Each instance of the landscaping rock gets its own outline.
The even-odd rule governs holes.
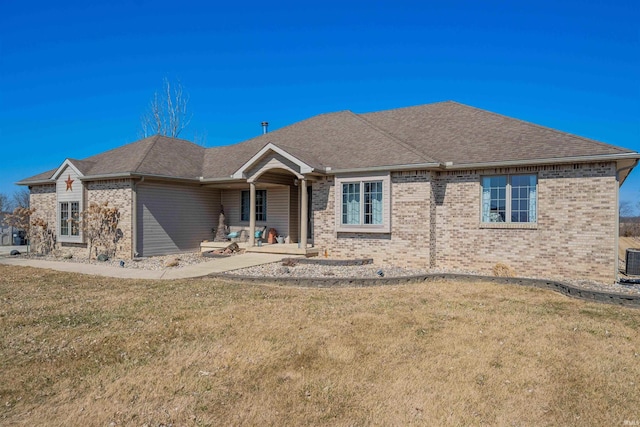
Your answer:
[[[97,260],[101,262],[105,262],[109,260],[109,257],[105,254],[100,254],[97,256]]]
[[[278,271],[279,274],[289,274],[290,272],[289,268],[285,266],[283,266],[279,268]]]
[[[15,256],[22,254],[17,250],[12,250],[10,253],[10,255]]]
[[[167,261],[165,265],[167,267],[176,267],[179,265],[179,261],[181,261],[177,258],[175,258],[175,259]]]
[[[64,259],[72,259],[73,257],[74,256],[70,253],[66,253],[61,257]]]

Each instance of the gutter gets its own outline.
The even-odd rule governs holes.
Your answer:
[[[197,177],[193,178],[182,177],[178,177],[156,174],[146,174],[127,172],[122,173],[103,174],[80,176],[77,178],[81,181],[89,181],[100,180],[115,179],[138,178],[146,177],[152,179],[167,180],[176,182],[200,183],[201,179]],[[50,178],[45,180],[30,181],[26,182],[22,181],[16,182],[17,185],[32,185],[51,184],[55,184],[55,180]]]
[[[200,183],[210,183],[229,182],[246,182],[246,179],[241,179],[233,178],[233,176],[229,177],[217,178],[208,178],[200,177],[199,180]]]
[[[408,164],[375,166],[371,167],[334,169],[328,166],[316,173],[329,174],[335,174],[369,172],[394,171],[421,169],[457,170],[468,169],[480,169],[496,167],[526,166],[548,164],[555,164],[621,160],[628,159],[635,159],[636,163],[631,167],[637,165],[640,154],[635,152],[616,154],[568,157],[504,161],[455,164],[451,162],[435,162]],[[189,178],[152,174],[142,174],[128,172],[122,173],[93,175],[81,177],[82,181],[123,178],[144,177],[181,182],[198,183],[241,182],[245,180],[232,177],[234,176],[215,178]],[[28,185],[51,184],[56,182],[50,179],[25,182],[20,180],[16,185]]]
[[[199,178],[195,177],[194,178],[180,177],[171,176],[156,174],[135,173],[129,172],[123,173],[105,174],[95,175],[91,175],[80,177],[81,182],[82,181],[103,180],[108,179],[131,178],[140,178],[144,177],[152,179],[166,180],[183,182],[196,183],[200,182]]]
[[[379,166],[359,168],[333,169],[329,167],[325,168],[325,172],[328,174],[355,173],[359,172],[380,171],[397,171],[401,170],[422,169],[431,169],[440,167],[443,164],[439,163],[419,163],[415,164],[389,165],[383,166]]]
[[[329,167],[324,168],[327,174],[336,174],[381,171],[393,171],[417,169],[434,169],[447,170],[480,169],[498,167],[525,166],[549,164],[578,163],[601,161],[609,161],[629,159],[640,159],[640,153],[626,153],[606,155],[581,156],[539,159],[486,162],[454,164],[453,162],[427,163],[423,163],[392,165],[357,168],[332,169]]]
[[[541,159],[520,160],[472,163],[460,164],[454,164],[451,162],[442,163],[441,168],[449,170],[472,169],[479,169],[495,167],[524,166],[547,164],[575,163],[599,161],[608,161],[628,159],[640,159],[640,154],[634,152],[630,153],[626,153],[606,155],[581,156]]]
[[[47,179],[45,180],[38,180],[30,181],[24,182],[26,181],[21,181],[15,182],[15,185],[29,186],[36,185],[51,184],[51,185],[55,184],[55,181],[51,179]]]

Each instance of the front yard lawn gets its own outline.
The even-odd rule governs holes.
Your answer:
[[[0,265],[0,425],[410,425],[621,425],[640,421],[640,310],[574,300],[550,291],[516,286],[445,281],[387,287],[314,289],[224,283],[211,278],[176,281],[122,280]]]

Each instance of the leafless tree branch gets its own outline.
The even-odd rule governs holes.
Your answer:
[[[21,188],[13,193],[12,200],[14,208],[19,207],[24,208],[28,208],[30,204],[30,193],[28,189]]]
[[[173,85],[166,77],[163,81],[163,87],[162,92],[155,92],[152,100],[149,105],[148,110],[141,116],[141,131],[143,138],[157,134],[173,137],[178,137],[183,130],[189,125],[192,116],[188,113],[188,107],[189,97],[185,93],[182,84],[179,82]]]

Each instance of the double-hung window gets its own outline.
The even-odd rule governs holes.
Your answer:
[[[346,225],[383,225],[383,181],[358,181],[356,182],[348,182],[342,183],[342,191],[341,224]]]
[[[376,173],[339,176],[335,178],[335,225],[337,233],[391,233],[391,173]]]
[[[79,202],[60,202],[59,210],[60,214],[60,221],[59,223],[61,236],[79,236]]]
[[[501,175],[499,176],[488,176],[482,177],[482,211],[481,215],[483,223],[537,223],[537,175]]]
[[[267,221],[267,190],[256,190],[256,221]],[[241,221],[250,221],[250,191],[244,190],[241,194]]]

